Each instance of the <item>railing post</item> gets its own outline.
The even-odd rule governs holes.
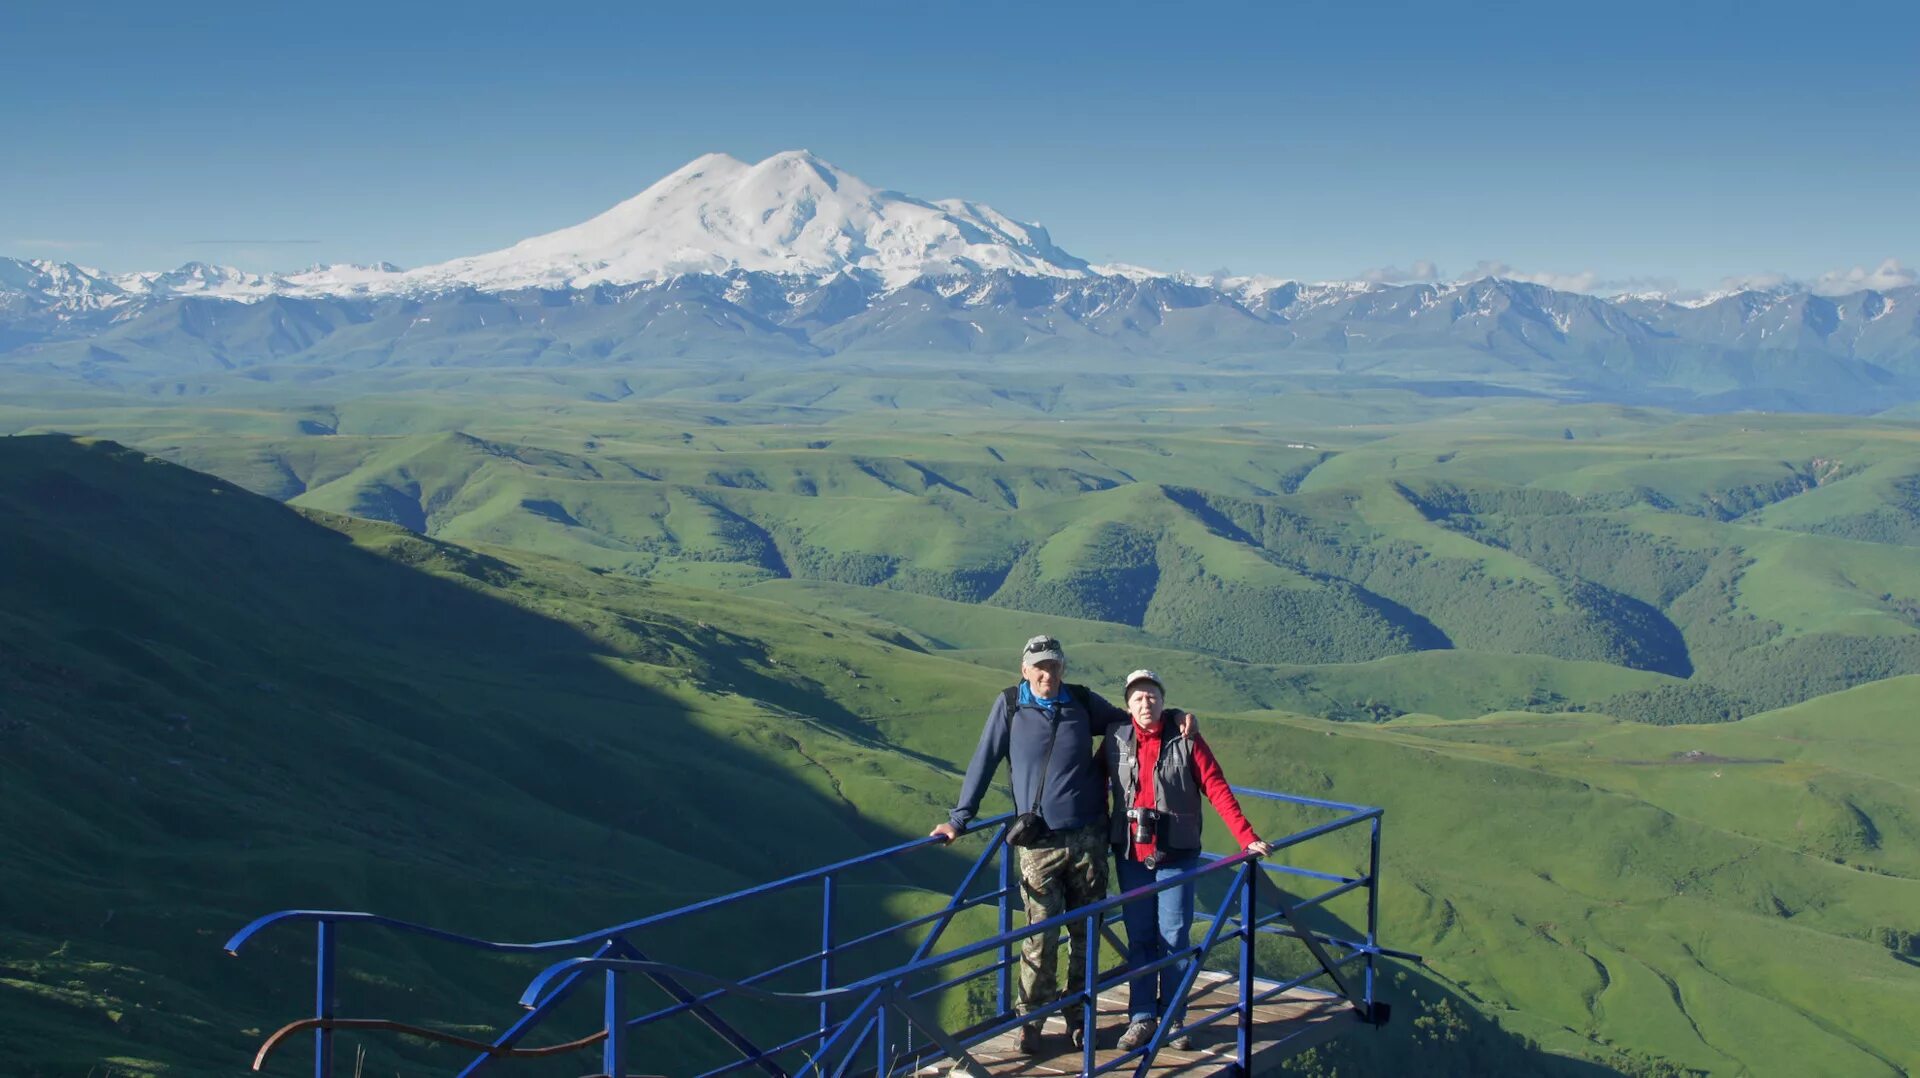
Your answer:
[[[1382,822],[1382,816],[1376,814],[1371,821],[1370,864],[1368,872],[1368,886],[1367,941],[1369,949],[1365,957],[1364,996],[1368,1012],[1367,1017],[1369,1021],[1377,1021],[1377,1004],[1375,996],[1375,953],[1378,947],[1378,891]]]
[[[889,1009],[883,1002],[877,1012],[876,1034],[876,1074],[882,1078],[886,1078],[890,1070],[890,1034]]]
[[[584,973],[574,973],[569,975],[535,1007],[522,1016],[507,1030],[494,1039],[492,1043],[495,1048],[514,1048],[526,1034],[540,1023],[579,988],[584,979]],[[457,1074],[454,1078],[473,1078],[488,1071],[490,1064],[499,1058],[490,1051],[479,1055]],[[631,949],[617,950],[614,940],[607,940],[590,955],[596,958],[629,954]]]
[[[829,872],[822,879],[821,928],[821,955],[819,973],[819,989],[824,992],[833,988],[833,967],[835,879]],[[822,1000],[819,1005],[819,1049],[824,1050],[832,1023],[832,1004],[830,1000]]]
[[[1241,945],[1239,960],[1239,986],[1240,992],[1237,1037],[1237,1059],[1242,1077],[1250,1074],[1253,1033],[1253,1012],[1252,999],[1255,970],[1254,949],[1257,936],[1255,929],[1255,901],[1259,876],[1257,871],[1248,871],[1240,901]]]
[[[604,1005],[604,1020],[606,1035],[603,1051],[603,1071],[612,1078],[625,1078],[626,1073],[624,984],[620,971],[610,969],[605,972]]]
[[[1003,844],[999,854],[1000,859],[998,913],[998,932],[1003,941],[999,949],[999,966],[996,981],[996,994],[997,1016],[1010,1013],[1011,1005],[1013,966],[1013,944],[1007,938],[1012,930],[1012,850]]]
[[[1099,914],[1090,912],[1085,919],[1084,967],[1083,1038],[1082,1075],[1091,1075],[1095,1069],[1096,1033],[1098,1007],[1099,959],[1100,934],[1098,929]]]
[[[1252,862],[1241,862],[1225,896],[1210,918],[1210,926],[1201,943],[1195,947],[1189,942],[1186,950],[1191,952],[1191,959],[1182,968],[1181,979],[1171,1000],[1181,1002],[1187,1001],[1206,957],[1218,943],[1237,895],[1244,901],[1240,888],[1245,886],[1252,869]],[[1173,1033],[1171,1021],[1162,1021],[1157,1026],[1144,1054],[1135,1068],[1135,1078],[1145,1078],[1158,1052]]]
[[[317,924],[315,1017],[323,1022],[334,1018],[335,999],[335,924],[321,919]],[[314,1078],[332,1078],[333,1030],[322,1024],[315,1031]]]

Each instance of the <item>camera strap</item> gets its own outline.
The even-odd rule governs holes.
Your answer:
[[[1041,809],[1041,799],[1046,783],[1051,758],[1058,736],[1060,720],[1057,709],[1044,707],[1040,709],[1049,715],[1051,728],[1047,748],[1042,758],[1040,771],[1029,807],[1029,812],[1044,819]]]

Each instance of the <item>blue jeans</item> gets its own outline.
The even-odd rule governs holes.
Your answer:
[[[1137,968],[1188,946],[1195,907],[1195,889],[1191,882],[1123,905],[1123,922],[1127,932],[1129,965]],[[1163,1021],[1177,1026],[1184,1016],[1184,1001],[1174,998],[1192,957],[1154,972],[1129,981],[1129,1019],[1136,1022],[1160,1016]],[[1163,861],[1151,871],[1135,860],[1115,857],[1119,891],[1124,892],[1190,871],[1199,864],[1198,852]]]

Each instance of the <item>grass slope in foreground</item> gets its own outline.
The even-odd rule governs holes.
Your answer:
[[[933,816],[948,777],[857,735],[844,712],[800,716],[776,702],[799,689],[770,677],[760,640],[823,632],[772,607],[737,610],[725,630],[702,622],[686,596],[569,567],[519,566],[368,522],[301,514],[212,478],[102,443],[0,438],[0,777],[0,1073],[239,1074],[261,1034],[307,1008],[309,933],[268,937],[241,962],[220,954],[220,941],[254,915],[284,907],[367,909],[501,939],[540,939],[614,922],[897,841],[897,821]],[[510,1000],[540,963],[480,961],[404,938],[346,932],[345,1008],[472,1032],[512,1020]],[[762,944],[808,930],[811,912],[756,910],[752,929],[651,941],[661,954],[725,972]],[[849,886],[850,917],[914,894],[915,881],[888,872]],[[455,1053],[374,1037],[376,1073],[396,1066],[449,1068]]]
[[[80,1003],[41,998],[30,1013],[40,1052],[75,1044],[80,1058],[211,1059],[152,1016],[152,1005],[218,1015],[230,1032],[275,986],[245,981],[199,949],[245,914],[324,896],[522,937],[665,904],[672,888],[705,891],[924,828],[955,782],[937,766],[965,759],[988,695],[1009,678],[997,618],[943,625],[915,610],[803,613],[782,602],[623,579],[505,549],[474,553],[372,524],[297,516],[213,481],[104,447],[9,439],[12,564],[48,564],[56,574],[8,579],[7,666],[38,754],[8,777],[44,824],[7,831],[8,850],[54,887],[10,887],[6,920],[22,993],[77,983]],[[1900,1015],[1920,1006],[1902,950],[1914,931],[1910,794],[1897,784],[1861,785],[1841,768],[1794,786],[1792,770],[1814,764],[1774,752],[1724,778],[1734,804],[1794,803],[1794,813],[1708,814],[1701,793],[1630,783],[1663,759],[1644,745],[1604,759],[1578,749],[1601,735],[1666,736],[1683,759],[1696,728],[1659,732],[1594,716],[1500,715],[1475,723],[1330,724],[1279,713],[1207,717],[1235,780],[1388,806],[1388,937],[1428,953],[1437,981],[1409,984],[1428,1012],[1350,1050],[1424,1073],[1544,1072],[1577,1055],[1623,1070],[1682,1066],[1717,1073],[1898,1073],[1917,1053]],[[697,733],[712,743],[741,816],[686,836],[654,815],[652,739]],[[583,830],[527,865],[499,856],[500,838],[558,811]],[[790,801],[818,814],[790,817],[819,843],[757,845],[750,873],[729,844]],[[234,772],[162,743],[172,715],[252,752]],[[1559,1054],[1526,1056],[1512,1038],[1475,1027],[1491,1058],[1434,1036],[1446,1016],[1485,1014]],[[472,1020],[461,976],[402,963],[391,982],[432,984],[427,1015]],[[1189,660],[1178,692],[1227,703],[1252,665]],[[1093,659],[1117,667],[1153,642],[1139,627],[1112,626]],[[1410,669],[1403,681],[1433,680],[1438,713],[1475,705],[1471,687]],[[295,765],[326,756],[323,734],[344,732],[368,748],[316,774]],[[585,873],[612,832],[644,875]],[[1891,717],[1874,730],[1889,761],[1912,747],[1913,734]],[[481,870],[465,870],[419,851],[446,840],[465,845]],[[468,767],[499,781],[499,798],[463,793]],[[276,850],[263,873],[241,872],[254,838]],[[1810,704],[1810,731],[1854,703]],[[1766,730],[1771,715],[1711,730]],[[620,715],[656,716],[637,733]]]
[[[0,438],[0,543],[7,565],[0,629],[8,808],[0,838],[0,1069],[8,1073],[238,1074],[261,1034],[305,1009],[307,938],[267,939],[239,963],[217,952],[226,933],[259,911],[301,905],[374,910],[499,938],[541,938],[662,908],[915,834],[940,813],[957,779],[933,757],[892,749],[867,735],[884,715],[936,715],[964,753],[981,700],[1005,678],[995,670],[918,650],[895,635],[761,601],[613,578],[523,554],[471,552],[368,522],[299,514],[212,479],[102,443]],[[538,963],[474,961],[430,944],[348,934],[343,1008],[479,1035],[514,1017],[502,1006]],[[1459,1074],[1493,1071],[1594,1075],[1594,1068],[1541,1053],[1487,1021],[1459,994],[1415,972],[1396,988],[1408,1021],[1369,1045],[1395,1068]],[[745,970],[750,952],[811,937],[813,911],[773,904],[740,925],[647,941],[660,955],[721,972]],[[843,892],[850,921],[923,911],[932,900],[917,877],[887,873]],[[343,1037],[343,1053],[365,1042],[375,1072],[450,1069],[457,1053],[389,1037]],[[711,1042],[678,1038],[645,1046],[666,1070],[700,1059]],[[272,1065],[277,1074],[301,1069],[297,1050]],[[585,1032],[592,1016],[578,1017],[555,1036]]]

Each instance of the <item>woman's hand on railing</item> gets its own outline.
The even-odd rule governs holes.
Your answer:
[[[1257,839],[1245,846],[1245,851],[1259,858],[1263,858],[1271,854],[1274,849],[1272,844],[1264,840]]]

